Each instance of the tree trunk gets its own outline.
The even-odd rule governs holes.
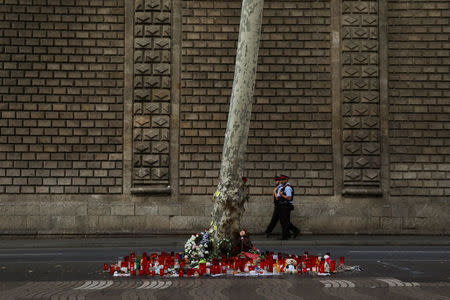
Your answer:
[[[264,0],[243,0],[241,14],[238,45],[237,49],[235,71],[226,132],[223,149],[219,183],[214,198],[211,227],[214,231],[214,242],[216,243],[223,239],[228,239],[235,245],[238,240],[241,217],[244,211],[244,204],[248,197],[248,187],[242,179],[244,170],[245,156],[251,113],[252,102],[257,66],[258,52]]]

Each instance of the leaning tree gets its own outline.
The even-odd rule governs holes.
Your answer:
[[[244,204],[248,197],[248,187],[243,179],[245,157],[255,82],[263,9],[264,0],[243,0],[241,14],[234,78],[222,156],[219,183],[215,194],[210,231],[214,232],[214,239],[216,243],[227,238],[235,246],[238,242],[241,217],[244,211]]]

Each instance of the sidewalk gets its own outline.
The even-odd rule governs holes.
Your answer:
[[[166,235],[134,236],[131,234],[125,236],[42,236],[25,238],[18,236],[0,236],[0,249],[49,248],[82,248],[87,247],[92,248],[115,247],[171,247],[182,248],[189,236],[187,235]],[[390,235],[307,235],[299,236],[295,239],[284,241],[278,240],[278,236],[274,235],[268,238],[262,235],[252,235],[252,241],[258,247],[271,247],[286,246],[290,247],[305,246],[450,246],[450,236],[446,235],[434,236]]]

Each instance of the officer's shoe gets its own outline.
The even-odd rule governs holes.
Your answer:
[[[300,231],[298,229],[293,233],[293,237],[294,239],[299,235]]]

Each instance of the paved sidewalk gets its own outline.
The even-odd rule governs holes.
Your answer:
[[[0,249],[31,248],[48,248],[113,247],[182,247],[190,235],[161,235],[135,236],[131,234],[126,236],[38,236],[34,237],[12,236],[0,236]],[[287,246],[291,247],[302,246],[450,246],[450,235],[423,236],[403,235],[305,235],[286,241],[278,240],[278,236],[274,235],[268,238],[262,235],[253,235],[252,240],[257,247],[268,247]]]

